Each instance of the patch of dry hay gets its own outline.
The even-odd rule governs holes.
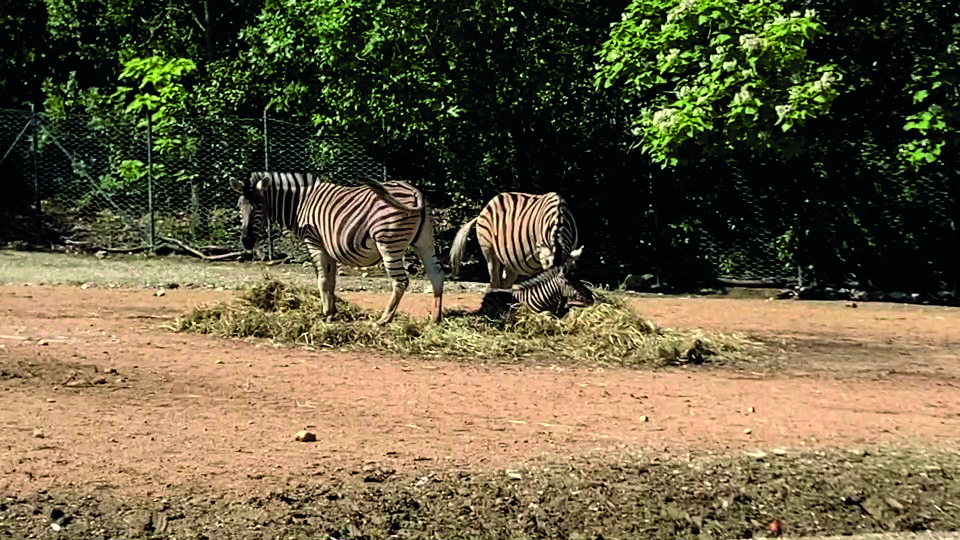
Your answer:
[[[381,328],[374,323],[378,315],[338,299],[338,314],[333,321],[324,321],[319,294],[313,289],[289,285],[276,280],[266,279],[233,302],[199,307],[176,321],[175,329],[227,337],[252,337],[272,339],[276,342],[338,348],[362,348],[406,354],[494,359],[514,359],[522,357],[540,357],[631,365],[673,365],[689,363],[720,362],[743,358],[749,345],[735,336],[684,332],[662,329],[641,317],[618,298],[603,299],[591,307],[572,310],[563,320],[546,313],[536,313],[523,306],[509,311],[503,318],[493,319],[474,313],[448,312],[441,324],[433,324],[427,318],[415,319],[401,314],[389,325]]]

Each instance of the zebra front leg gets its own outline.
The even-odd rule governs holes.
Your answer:
[[[381,248],[385,271],[393,282],[392,295],[390,300],[381,317],[377,322],[378,325],[384,325],[390,322],[394,316],[400,301],[409,284],[409,280],[402,264],[402,254],[384,253],[385,249]]]
[[[332,320],[337,311],[335,294],[337,262],[322,249],[317,247],[308,245],[308,249],[317,271],[318,283],[318,287],[320,291],[324,317],[328,320]]]

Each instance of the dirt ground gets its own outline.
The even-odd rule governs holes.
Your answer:
[[[194,538],[655,538],[667,535],[725,537],[764,534],[772,518],[783,517],[787,534],[926,529],[955,530],[960,526],[960,398],[960,309],[908,305],[783,301],[761,299],[652,297],[631,299],[645,316],[664,327],[737,333],[768,348],[767,362],[730,369],[705,366],[647,371],[618,368],[389,357],[359,352],[272,346],[268,342],[172,333],[166,326],[197,304],[229,299],[234,293],[179,288],[157,297],[154,290],[2,285],[0,297],[0,537],[112,538],[131,536]],[[432,301],[427,294],[409,293],[400,310],[425,317]],[[342,296],[364,307],[382,308],[385,294],[347,291]],[[445,297],[447,307],[477,308],[480,294],[454,291]],[[317,434],[315,443],[293,440],[300,429]]]

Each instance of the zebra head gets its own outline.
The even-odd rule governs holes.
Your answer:
[[[595,301],[592,291],[580,280],[575,262],[582,252],[582,247],[570,252],[570,257],[566,260],[560,268],[559,275],[563,290],[563,294],[569,305],[584,307],[592,305]]]
[[[265,227],[265,220],[264,216],[265,200],[264,194],[252,185],[250,179],[241,182],[231,177],[231,186],[240,193],[238,206],[241,220],[241,242],[244,248],[248,250],[253,249],[258,239],[263,235]]]

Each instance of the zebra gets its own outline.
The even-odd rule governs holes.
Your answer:
[[[558,194],[553,192],[542,195],[508,192],[499,194],[489,201],[476,218],[468,221],[459,229],[452,245],[450,255],[453,274],[458,275],[470,229],[475,225],[481,250],[486,261],[490,277],[490,289],[509,289],[518,276],[532,276],[546,269],[561,266],[568,260],[578,241],[577,227],[572,214],[564,199]]]
[[[351,266],[369,266],[382,259],[387,274],[393,281],[392,296],[377,324],[383,325],[390,322],[409,283],[403,264],[403,251],[412,245],[423,265],[431,283],[434,296],[433,321],[439,322],[442,309],[443,276],[435,255],[432,218],[426,200],[416,188],[403,181],[389,181],[382,184],[371,179],[361,178],[362,186],[349,187],[323,182],[316,175],[309,173],[254,172],[245,182],[231,178],[232,187],[241,193],[239,204],[242,224],[241,241],[245,249],[252,249],[258,238],[263,236],[267,222],[278,223],[290,230],[305,243],[316,268],[324,316],[330,319],[336,313],[335,298],[336,262]]]
[[[575,261],[581,252],[581,248],[571,252],[570,257],[563,266],[550,268],[529,279],[513,285],[510,289],[490,289],[484,296],[479,312],[484,314],[491,315],[517,304],[524,304],[537,312],[550,312],[559,317],[563,317],[571,306],[588,306],[594,304],[594,297],[592,291],[582,283],[576,274]]]

